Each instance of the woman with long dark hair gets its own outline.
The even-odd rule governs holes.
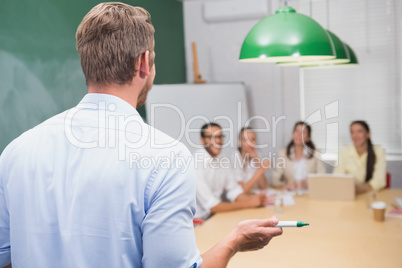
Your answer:
[[[353,145],[345,146],[340,152],[338,166],[334,168],[333,173],[337,173],[350,174],[354,175],[356,184],[356,193],[363,193],[372,190],[379,190],[386,185],[386,162],[384,149],[377,145],[373,145],[371,141],[371,134],[369,126],[365,121],[360,120],[356,121],[353,121],[350,126],[350,132],[353,143]]]
[[[299,121],[294,125],[292,139],[286,148],[279,151],[276,159],[275,168],[272,173],[271,184],[275,187],[281,187],[285,189],[292,190],[296,190],[296,182],[300,183],[302,188],[307,189],[307,173],[325,173],[326,171],[325,167],[322,161],[321,162],[318,155],[317,155],[315,146],[311,139],[311,126],[305,122]]]

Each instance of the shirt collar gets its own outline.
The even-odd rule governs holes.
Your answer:
[[[95,108],[101,110],[106,110],[110,112],[115,112],[120,114],[129,115],[133,115],[138,116],[142,119],[137,110],[131,105],[129,103],[118,97],[113,95],[100,93],[87,93],[79,103],[77,107],[81,109],[93,109]]]

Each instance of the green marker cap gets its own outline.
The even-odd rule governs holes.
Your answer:
[[[310,223],[306,223],[299,221],[297,223],[297,227],[299,227],[308,226],[309,224]]]

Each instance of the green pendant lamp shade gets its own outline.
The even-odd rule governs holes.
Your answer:
[[[327,60],[323,60],[304,62],[300,64],[297,64],[302,67],[318,65],[327,65],[342,64],[350,62],[350,58],[349,51],[345,45],[338,36],[331,32],[331,31],[327,30],[327,32],[331,39],[334,45],[336,53],[336,58]],[[285,63],[283,64],[277,64],[284,66],[288,64],[289,63]]]
[[[326,31],[315,21],[311,18],[302,14],[296,13],[294,9],[288,6],[284,6],[277,10],[275,15],[269,16],[263,19],[253,27],[246,37],[241,48],[240,57],[240,62],[274,62],[307,61],[322,59],[330,59],[335,58],[335,51],[332,43]]]

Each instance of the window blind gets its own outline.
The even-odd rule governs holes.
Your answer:
[[[312,123],[313,132],[312,138],[317,147],[325,153],[337,153],[339,147],[351,143],[349,125],[353,120],[366,120],[370,126],[372,142],[385,148],[388,154],[402,154],[401,125],[401,51],[400,34],[401,12],[396,12],[401,8],[397,0],[382,1],[374,0],[354,0],[316,1],[298,1],[297,11],[306,15],[311,16],[325,28],[330,30],[351,46],[357,56],[359,63],[356,67],[350,68],[314,69],[305,68],[300,70],[302,100],[301,111],[304,120]],[[321,114],[321,119],[316,121],[317,113]],[[337,133],[338,139],[334,138]]]

